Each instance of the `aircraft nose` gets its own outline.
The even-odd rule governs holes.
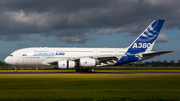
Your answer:
[[[8,64],[8,58],[7,56],[4,60],[5,63]]]
[[[5,58],[4,61],[6,64],[12,64],[12,62],[9,56]]]

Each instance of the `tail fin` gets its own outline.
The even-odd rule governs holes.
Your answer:
[[[151,51],[155,42],[160,31],[165,20],[164,20],[157,19],[155,20],[145,29],[133,43],[128,47],[128,51],[125,53],[132,54],[141,53],[147,51],[145,50]]]

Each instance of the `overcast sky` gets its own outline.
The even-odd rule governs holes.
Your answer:
[[[162,56],[153,59],[168,60],[174,59],[175,61],[180,60],[180,33],[180,1],[178,0],[0,0],[0,47],[1,45],[0,56],[1,54],[0,60],[3,61],[5,57],[14,51],[21,48],[32,47],[38,47],[42,46],[49,47],[118,47],[120,48],[129,46],[144,29],[155,19],[164,19],[166,20],[163,26],[157,41],[153,49],[154,50],[175,50],[175,52],[161,57]]]

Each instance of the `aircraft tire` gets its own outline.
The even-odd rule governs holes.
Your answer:
[[[17,72],[19,70],[15,69],[14,72]]]
[[[94,72],[94,70],[92,69],[76,69],[76,72]]]
[[[76,69],[76,72],[79,72],[79,69]]]

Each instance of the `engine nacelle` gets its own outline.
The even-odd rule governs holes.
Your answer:
[[[75,62],[73,61],[61,60],[62,61],[58,61],[58,68],[61,69],[71,69],[75,68]]]
[[[96,66],[96,60],[95,59],[87,58],[80,58],[79,65],[81,67],[92,67]]]

